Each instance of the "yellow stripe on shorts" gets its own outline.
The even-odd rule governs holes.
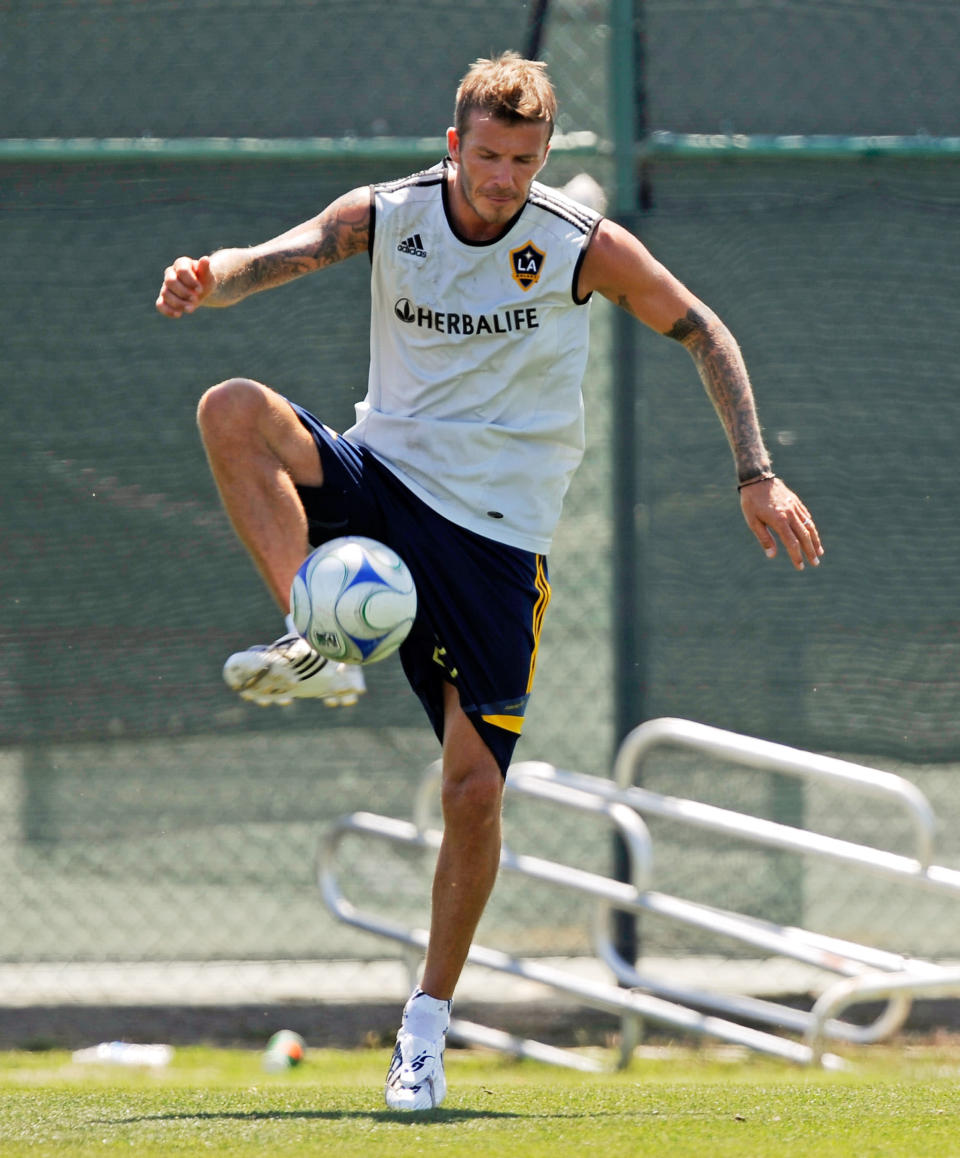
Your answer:
[[[539,593],[533,614],[533,630],[534,642],[526,690],[529,695],[533,685],[543,619],[546,610],[551,598],[551,588],[546,574],[545,561],[543,555],[537,555],[535,583]]]
[[[522,731],[524,720],[523,715],[483,715],[481,718],[487,723],[507,730],[519,735]]]

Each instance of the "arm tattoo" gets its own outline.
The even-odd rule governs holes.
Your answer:
[[[306,256],[289,252],[282,252],[262,255],[253,255],[243,264],[230,281],[230,288],[239,293],[245,295],[280,284],[309,272],[316,267]]]
[[[219,303],[230,304],[258,291],[270,288],[338,262],[366,250],[369,230],[369,198],[358,190],[335,201],[315,218],[262,245],[245,250],[226,251],[223,258],[224,270],[218,272],[218,284],[215,294]]]
[[[683,343],[695,332],[698,325],[703,325],[704,321],[692,308],[685,317],[678,319],[667,333],[666,336],[679,342]]]
[[[367,250],[370,222],[370,204],[369,195],[365,190],[355,191],[333,203],[317,220],[319,227],[319,236],[309,253],[317,269]]]
[[[726,327],[712,314],[705,315],[691,308],[684,317],[677,320],[665,335],[683,344],[693,358],[706,391],[726,431],[735,458],[739,479],[749,478],[770,467],[770,457],[764,445],[749,378],[738,345]]]

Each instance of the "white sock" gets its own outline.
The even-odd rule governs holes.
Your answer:
[[[293,620],[292,614],[287,614],[285,618],[285,623],[288,633],[296,635],[299,634]]]
[[[404,1007],[403,1022],[405,1029],[416,1037],[435,1039],[445,1033],[449,1025],[452,1001],[436,999],[430,996],[417,987]]]

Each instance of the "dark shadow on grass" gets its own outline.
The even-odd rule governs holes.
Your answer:
[[[198,1121],[242,1121],[246,1122],[300,1120],[310,1121],[319,1120],[337,1121],[366,1119],[377,1122],[393,1122],[410,1125],[434,1122],[439,1123],[483,1119],[521,1119],[531,1115],[489,1110],[463,1110],[439,1108],[431,1111],[403,1112],[386,1109],[363,1111],[313,1111],[309,1110],[287,1111],[217,1112],[177,1113],[141,1115],[119,1119],[98,1119],[96,1125],[127,1125],[151,1122]]]

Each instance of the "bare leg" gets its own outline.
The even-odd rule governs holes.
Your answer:
[[[444,1000],[451,998],[465,962],[473,937],[496,879],[500,857],[503,778],[494,757],[463,712],[455,689],[446,683],[442,790],[444,833],[433,882],[431,931],[421,989],[432,997]]]
[[[294,484],[322,485],[322,472],[316,445],[287,402],[267,387],[248,379],[232,379],[211,388],[202,396],[198,409],[198,424],[211,471],[230,521],[283,613],[288,612],[289,589],[296,570],[309,552],[305,515]]]

